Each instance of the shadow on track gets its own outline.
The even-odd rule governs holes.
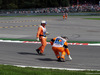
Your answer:
[[[58,61],[56,59],[46,58],[37,58],[38,60],[43,61]]]
[[[25,52],[17,52],[18,54],[25,55],[39,55],[37,53],[33,53]]]
[[[44,61],[53,61],[62,62],[57,60],[57,59],[45,58],[37,58],[37,60]],[[72,60],[66,60],[65,59],[65,63],[67,61],[67,62]]]

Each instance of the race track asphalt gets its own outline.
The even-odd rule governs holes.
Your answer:
[[[35,50],[41,45],[39,44],[30,44],[14,43],[4,43],[0,42],[0,64],[18,65],[31,66],[47,67],[65,68],[81,69],[89,69],[100,70],[100,47],[98,46],[93,46],[95,47],[89,46],[75,46],[69,45],[69,49],[71,53],[71,55],[73,59],[74,60],[70,61],[69,60],[67,56],[66,54],[65,58],[66,56],[66,61],[64,62],[58,62],[54,54],[54,52],[53,52],[50,44],[46,46],[46,48],[44,54],[45,54],[44,56],[38,55],[36,51]]]
[[[51,34],[47,36],[48,38],[48,40],[54,37],[59,36],[66,35],[69,39],[71,41],[100,41],[100,21],[98,20],[88,20],[83,18],[94,18],[90,16],[80,16],[78,17],[74,16],[68,17],[68,19],[67,20],[63,20],[61,16],[49,17],[43,17],[39,16],[41,17],[8,17],[0,18],[0,38],[11,38],[26,39],[36,39],[36,35],[38,27],[41,23],[41,20],[46,20],[47,22],[47,31]],[[94,16],[95,18],[99,18],[99,16]],[[29,26],[31,25],[37,25],[35,26]]]

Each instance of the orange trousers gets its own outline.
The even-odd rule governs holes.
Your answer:
[[[67,16],[63,16],[63,20],[64,19],[66,18],[67,20]]]
[[[42,45],[38,48],[40,51],[40,53],[43,53],[46,46],[47,45],[46,38],[41,37],[40,40]]]
[[[66,18],[67,20],[67,15]]]
[[[64,47],[52,47],[52,49],[54,52],[57,58],[60,58],[60,56],[59,52],[61,52],[61,58],[65,59],[66,52],[68,56],[69,55],[70,55],[69,49],[65,49]]]
[[[65,15],[63,15],[63,19],[65,19]]]
[[[60,58],[60,56],[59,52],[61,52],[61,58],[65,59],[65,57],[66,53],[64,48],[62,47],[52,47],[53,50],[57,58]]]
[[[65,52],[68,54],[66,55],[70,55],[70,53],[68,47],[66,50],[65,48]]]

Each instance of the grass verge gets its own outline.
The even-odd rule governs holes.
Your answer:
[[[19,41],[37,41],[34,39],[20,39],[8,38],[0,38],[0,40],[6,40]],[[100,43],[100,41],[68,41],[68,43]],[[47,40],[47,42],[50,42],[50,40]]]
[[[63,16],[61,15],[19,15],[17,16],[0,16],[1,17],[50,17],[57,16],[55,17],[59,16]]]
[[[100,71],[72,71],[64,70],[50,69],[45,69],[35,68],[27,67],[25,68],[19,67],[8,65],[0,65],[0,75],[91,75],[91,74],[95,75],[100,74]]]
[[[18,15],[16,16],[0,16],[1,17],[52,17],[55,16],[53,17],[61,16],[62,18],[62,15]],[[74,17],[79,16],[90,16],[88,17],[95,16],[100,16],[98,15],[68,15],[73,17],[76,16]]]
[[[94,20],[100,20],[100,18],[85,18],[83,19]]]

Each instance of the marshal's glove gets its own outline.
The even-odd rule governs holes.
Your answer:
[[[46,35],[49,35],[48,31],[47,33],[46,31]]]
[[[39,38],[37,36],[36,40],[39,41]]]

